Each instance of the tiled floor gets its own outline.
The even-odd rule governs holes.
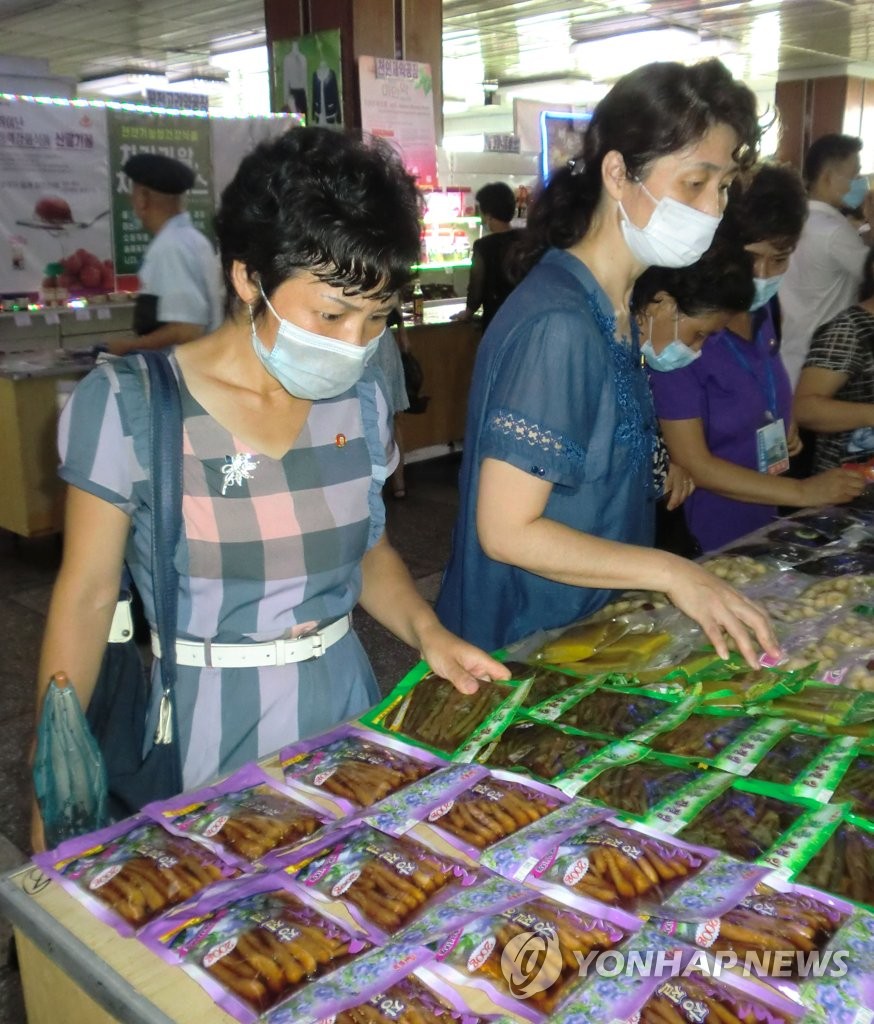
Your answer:
[[[6,809],[0,825],[0,872],[11,869],[24,860],[28,849],[30,790],[27,760],[34,716],[33,692],[40,640],[53,579],[61,552],[58,538],[26,541],[0,530],[0,733],[0,805]],[[407,467],[407,496],[402,502],[387,498],[388,533],[411,570],[423,595],[433,601],[449,548],[450,534],[457,504],[458,456],[447,457],[413,464]],[[416,654],[359,610],[355,623],[384,693],[417,661]],[[0,1024],[25,1024],[25,1016],[17,972],[7,962],[9,929],[0,918]]]

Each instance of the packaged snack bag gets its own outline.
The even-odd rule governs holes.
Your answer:
[[[38,854],[33,858],[41,868],[96,916],[112,926],[123,936],[130,936],[159,915],[217,882],[236,876],[240,872],[193,840],[174,836],[144,815],[137,815],[91,834],[66,841],[55,850]]]
[[[775,719],[759,719],[746,715],[704,708],[688,717],[671,730],[661,732],[650,740],[648,745],[658,752],[688,759],[692,762],[711,765],[736,774],[745,774],[754,768],[759,758],[782,736],[792,729],[791,723]]]
[[[679,975],[662,979],[652,978],[623,1008],[620,1020],[642,1024],[798,1024],[805,1016],[805,1010],[797,1003],[751,979],[724,972],[717,977],[709,977],[699,970],[690,971],[686,967]]]
[[[676,937],[713,953],[734,952],[744,972],[764,977],[773,976],[773,984],[793,996],[798,995],[795,984],[783,986],[783,980],[789,978],[796,982],[817,962],[810,954],[822,952],[855,910],[852,906],[818,891],[771,876],[767,881],[760,881],[734,906],[704,921],[663,921],[663,927]]]
[[[716,856],[715,851],[693,846],[661,834],[642,824],[621,823],[609,820],[576,832],[565,832],[555,835],[555,845],[543,854],[526,879],[528,883],[565,902],[580,906],[590,905],[576,897],[640,912],[662,903],[677,886],[694,875]]]
[[[545,1021],[561,999],[580,982],[580,960],[618,946],[638,927],[635,920],[605,907],[599,915],[585,913],[544,898],[537,898],[527,903],[473,921],[447,939],[436,952],[441,974],[449,980],[488,992],[495,1003],[528,1020]]]
[[[217,887],[182,906],[141,934],[141,941],[167,959],[174,958],[211,995],[220,1007],[245,1024],[261,1019],[260,1015],[313,981],[325,976],[353,957],[370,949],[372,944],[363,936],[331,919],[307,902],[307,898],[287,875],[278,873],[247,876],[232,886]]]
[[[445,759],[429,753],[420,747],[403,743],[399,738],[352,725],[344,724],[327,733],[289,745],[280,751],[279,760],[286,784],[297,790],[318,795],[331,801],[342,815],[371,805],[402,788],[424,777],[445,764]]]
[[[653,753],[642,745],[619,741],[598,756],[558,780],[557,785],[566,792],[606,806],[638,820],[646,820],[652,817],[665,802],[676,800],[687,787],[696,785],[702,777],[702,772],[683,759]]]
[[[562,668],[535,664],[533,677],[529,688],[521,706],[525,708],[530,708],[561,695],[566,692],[568,688],[579,683],[580,679],[579,674],[570,672]]]
[[[597,755],[608,746],[609,742],[606,738],[588,737],[575,732],[567,732],[555,726],[525,718],[520,718],[508,725],[497,739],[486,744],[475,754],[476,760],[486,764],[490,767],[518,771],[550,781]]]
[[[791,877],[795,880],[863,905],[869,909],[874,908],[874,824],[849,812],[845,805],[836,805],[839,813],[829,826],[819,830],[814,847],[801,851],[788,866],[794,869]]]
[[[531,683],[531,676],[515,685],[511,682],[481,681],[475,695],[461,694],[452,683],[427,671],[427,666],[421,665],[409,673],[383,702],[364,716],[362,722],[377,730],[400,734],[417,744],[455,760],[468,761],[482,743],[499,734],[525,698]]]
[[[529,716],[539,721],[552,722],[567,730],[574,729],[586,734],[644,742],[650,737],[687,717],[696,705],[698,699],[694,696],[679,700],[675,694],[656,694],[640,688],[624,686],[599,685],[594,690],[590,684],[582,683],[579,687],[573,688],[562,698],[542,704],[529,712]]]
[[[843,762],[849,750],[854,749],[858,742],[855,738],[827,736],[811,728],[795,727],[790,734],[782,736],[749,773],[750,778],[791,788],[799,795],[821,800],[820,776],[831,776],[831,767],[836,761]]]
[[[787,799],[784,789],[747,780],[737,780],[730,788],[717,795],[702,809],[691,815],[676,833],[688,842],[716,848],[741,860],[753,861],[779,868],[784,865],[786,857],[820,828],[832,821],[841,812],[835,807],[824,806],[797,798]]]
[[[378,941],[383,941],[404,925],[409,923],[436,900],[442,901],[455,893],[459,887],[474,884],[476,872],[456,861],[433,852],[421,844],[406,838],[391,837],[367,826],[360,826],[325,844],[323,850],[299,869],[296,877],[308,891],[325,900],[341,899],[355,919]]]
[[[466,856],[477,860],[483,850],[541,819],[569,800],[561,791],[533,780],[524,781],[507,773],[492,772],[480,765],[451,766],[383,801],[364,820],[388,834],[403,835],[418,823],[425,823]]]
[[[197,841],[231,864],[248,870],[269,853],[295,851],[302,856],[302,846],[335,819],[330,813],[301,794],[295,794],[255,764],[245,766],[217,784],[148,805],[143,811],[171,832]]]
[[[869,729],[874,721],[874,694],[855,691],[839,685],[808,683],[799,692],[766,702],[758,706],[757,713],[793,719],[802,723],[827,728],[832,731],[844,730],[849,727],[865,726]]]

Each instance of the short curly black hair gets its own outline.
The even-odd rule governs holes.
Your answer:
[[[384,300],[408,283],[420,251],[421,198],[414,181],[390,146],[377,139],[362,140],[327,128],[293,128],[276,139],[263,142],[243,159],[233,179],[224,189],[215,223],[227,293],[227,313],[237,309],[238,299],[230,277],[233,264],[239,260],[268,296],[298,271],[307,270],[332,286],[341,286],[346,294],[363,294]]]
[[[680,313],[686,316],[695,317],[721,312],[734,314],[748,310],[754,298],[753,265],[751,257],[741,246],[718,240],[697,263],[680,268],[649,267],[635,282],[632,292],[630,306],[635,315],[642,313],[661,291],[674,299]]]
[[[806,193],[799,173],[788,164],[760,163],[746,173],[738,175],[730,186],[727,205],[716,235],[743,246],[765,241],[788,248],[794,248],[801,234],[808,212]]]

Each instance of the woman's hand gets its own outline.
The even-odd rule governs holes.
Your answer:
[[[783,657],[766,611],[761,606],[745,597],[733,588],[697,564],[680,559],[681,563],[673,573],[673,580],[665,592],[675,606],[699,624],[721,658],[726,659],[729,653],[725,635],[732,637],[739,651],[751,667],[759,669],[760,663],[753,641],[753,636],[767,654],[777,659]]]
[[[852,471],[836,468],[822,472],[800,482],[806,506],[814,506],[846,503],[858,496],[866,488],[866,482],[862,475]]]
[[[478,681],[484,679],[496,680],[509,678],[509,670],[482,650],[468,643],[446,629],[436,621],[420,638],[420,652],[422,658],[438,676],[449,680],[463,694],[474,694],[478,688]]]
[[[790,422],[787,434],[787,450],[790,457],[798,455],[803,449],[803,444],[801,440],[797,423],[793,418]]]
[[[664,494],[668,498],[667,507],[669,511],[676,509],[692,494],[695,488],[695,484],[691,476],[685,468],[671,461],[665,481]]]

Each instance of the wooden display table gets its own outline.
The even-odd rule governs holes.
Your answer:
[[[449,315],[464,308],[464,303],[461,299],[452,305],[427,308],[423,324],[404,322],[411,350],[422,366],[424,377],[422,393],[431,397],[426,412],[419,414],[402,413],[400,419],[400,428],[405,452],[410,453],[418,449],[451,445],[461,442],[464,437],[468,395],[479,342],[482,333],[478,323],[449,322]]]

